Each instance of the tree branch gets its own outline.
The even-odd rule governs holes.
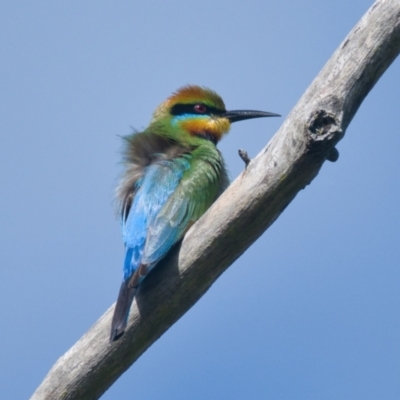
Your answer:
[[[248,166],[204,216],[190,229],[179,248],[175,248],[146,279],[138,293],[131,310],[128,329],[119,341],[109,345],[108,339],[113,305],[71,349],[58,360],[34,394],[32,399],[95,399],[101,396],[125,370],[174,323],[197,302],[213,283],[278,217],[299,191],[314,179],[326,159],[336,161],[338,154],[334,146],[344,135],[345,131],[363,100],[380,77],[400,52],[400,2],[396,0],[378,0],[368,11],[339,47],[302,97],[271,141]]]

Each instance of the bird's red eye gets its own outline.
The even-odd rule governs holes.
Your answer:
[[[202,114],[206,113],[207,109],[207,107],[203,104],[195,104],[194,109],[197,113],[201,113]]]

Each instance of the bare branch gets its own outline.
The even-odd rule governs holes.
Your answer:
[[[334,146],[344,135],[346,129],[363,100],[400,51],[400,2],[396,0],[378,0],[373,5],[340,46],[302,97],[271,141],[249,165],[205,215],[192,228],[185,237],[180,249],[176,248],[146,280],[142,286],[132,307],[128,329],[122,339],[112,344],[108,342],[113,305],[70,350],[58,360],[31,399],[95,399],[101,396],[125,370],[201,297],[218,277],[272,224],[300,190],[313,180],[326,159],[334,161],[339,156]]]

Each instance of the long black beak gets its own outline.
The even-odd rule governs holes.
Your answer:
[[[235,110],[231,111],[226,111],[226,112],[219,115],[220,117],[227,118],[231,123],[248,119],[266,117],[280,117],[280,115],[275,113],[261,111],[249,110]]]

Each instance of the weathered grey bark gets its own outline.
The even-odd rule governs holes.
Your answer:
[[[308,185],[317,174],[326,159],[334,160],[338,157],[334,147],[343,136],[346,129],[364,98],[400,51],[400,0],[380,0],[375,3],[343,42],[289,115],[278,132],[266,147],[248,166],[199,222],[195,224],[186,236],[180,248],[175,250],[145,281],[132,307],[128,329],[122,339],[110,345],[108,339],[113,305],[70,350],[58,360],[31,399],[95,399],[101,396],[126,369],[203,295],[222,272],[248,248],[275,220],[301,189]]]

